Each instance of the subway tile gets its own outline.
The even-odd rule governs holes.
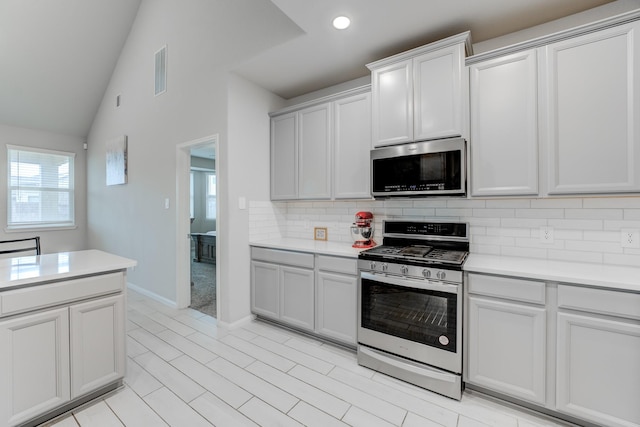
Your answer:
[[[473,213],[473,209],[469,208],[440,208],[435,210],[435,215],[438,217],[471,217]]]
[[[498,245],[479,245],[471,242],[470,247],[470,252],[473,253],[483,254],[490,255],[501,255],[501,247]]]
[[[636,267],[640,266],[640,255],[630,254],[610,254],[604,253],[604,263],[606,264],[627,266],[631,266]]]
[[[516,209],[515,216],[519,218],[564,218],[565,210],[561,209]]]
[[[534,218],[503,218],[499,221],[501,226],[507,228],[537,228],[548,225],[547,223],[548,219]]]
[[[531,228],[506,228],[490,227],[486,227],[486,234],[492,236],[498,236],[521,237],[531,237]]]
[[[565,244],[563,240],[554,239],[554,243],[548,243],[540,241],[537,233],[532,233],[532,238],[516,238],[515,246],[522,248],[529,248],[552,249],[556,249],[556,250],[564,248]]]
[[[465,217],[462,221],[469,222],[470,226],[479,227],[496,227],[500,226],[501,222],[501,218],[481,218]]]
[[[530,208],[532,202],[528,199],[497,199],[493,200],[486,200],[486,208],[506,208],[525,209]]]
[[[428,199],[424,200],[414,200],[413,203],[414,208],[442,208],[447,207],[447,201],[444,199]]]
[[[426,217],[431,217],[435,216],[436,209],[434,208],[419,208],[414,207],[410,208],[403,208],[402,211],[403,216]]]
[[[564,198],[566,199],[558,198],[548,198],[544,199],[531,199],[531,208],[553,209],[554,208],[579,208],[583,207],[583,199],[579,198]]]
[[[624,209],[623,219],[626,220],[633,220],[640,221],[640,209]]]
[[[640,209],[640,196],[630,196],[628,197],[620,197],[586,198],[584,200],[584,208],[621,208]]]
[[[539,248],[512,247],[501,247],[501,255],[508,256],[527,257],[539,259],[547,259],[547,249]]]
[[[621,221],[605,220],[603,230],[619,230],[627,228],[640,228],[640,220],[634,221],[636,220],[626,221]]]
[[[590,209],[585,208],[581,209],[565,209],[565,219],[598,219],[619,220],[623,219],[623,209]]]
[[[510,246],[515,246],[515,240],[513,237],[501,236],[472,236],[472,241],[474,244],[483,245]]]
[[[548,225],[557,228],[571,229],[592,230],[603,230],[603,221],[596,219],[548,219]]]
[[[622,246],[621,248],[620,242],[584,241],[565,241],[565,247],[567,250],[578,251],[592,252],[601,253],[623,253]]]
[[[589,241],[615,242],[620,242],[620,231],[583,231],[583,239]]]
[[[485,200],[457,198],[447,199],[447,208],[485,208],[486,204]]]

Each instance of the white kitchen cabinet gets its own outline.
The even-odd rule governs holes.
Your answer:
[[[543,76],[546,89],[545,106],[546,110],[548,146],[546,152],[548,194],[555,195],[567,194],[635,192],[640,190],[640,85],[640,21],[625,24],[557,42],[540,49],[546,61]]]
[[[462,83],[465,49],[471,51],[468,31],[467,32],[366,65],[372,71],[372,105],[373,145],[377,147],[421,140],[461,136],[463,132],[463,87]]]
[[[370,88],[366,86],[312,101],[271,114],[271,200],[313,200],[371,198],[369,179],[370,172],[369,153],[371,146],[371,111]]]
[[[469,65],[470,94],[471,141],[470,145],[471,196],[534,195],[538,195],[538,86],[537,53],[535,49],[525,51]]]
[[[316,333],[348,345],[355,346],[357,342],[357,278],[357,259],[318,255],[317,261],[316,288]]]
[[[286,251],[253,247],[251,251],[251,311],[260,316],[285,323],[298,328],[312,331],[314,327],[314,258],[313,254]]]
[[[76,398],[116,381],[125,376],[125,356],[124,295],[117,295],[70,306],[70,347],[72,364],[71,377],[71,397]]]
[[[329,199],[331,195],[331,103],[324,103],[319,105],[306,108],[298,112],[298,199]]]
[[[334,148],[333,195],[335,199],[371,198],[370,186],[370,151],[372,147],[371,138],[371,95],[369,91],[334,101]]]
[[[544,304],[545,286],[543,282],[530,281],[494,276],[469,274],[468,318],[466,324],[468,341],[467,346],[467,382],[541,405],[545,405],[546,369],[546,310]]]
[[[271,200],[287,200],[297,198],[298,190],[298,184],[297,173],[298,162],[297,157],[298,153],[297,136],[297,116],[295,112],[271,118],[271,187]]]
[[[56,408],[70,401],[69,313],[67,307],[17,317],[0,321],[0,396],[0,425],[15,426]]]
[[[620,427],[640,426],[640,329],[640,294],[566,286],[560,285],[558,292],[557,353],[556,403],[558,411],[602,425]]]

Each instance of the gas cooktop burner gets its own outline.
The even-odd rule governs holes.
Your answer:
[[[379,255],[387,258],[422,261],[435,261],[444,263],[461,264],[467,256],[467,252],[463,251],[444,249],[433,248],[432,246],[414,245],[408,246],[379,246],[366,251],[367,255]]]

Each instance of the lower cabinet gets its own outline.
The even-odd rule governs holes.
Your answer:
[[[466,327],[465,380],[470,387],[477,386],[539,407],[575,422],[586,421],[592,424],[613,427],[640,427],[640,303],[640,293],[587,287],[575,284],[547,283],[531,280],[482,274],[468,273],[466,297]],[[546,362],[556,365],[547,370]]]
[[[113,296],[31,314],[26,314],[0,321],[0,410],[0,426],[14,426],[23,423],[55,409],[75,399],[115,382],[124,377],[125,367],[124,295]]]
[[[535,306],[522,300],[528,300],[527,293],[518,288],[518,284],[533,288],[543,296],[545,283],[485,276],[469,275],[469,293],[473,292],[468,299],[468,381],[475,384],[531,402],[544,405],[545,401],[546,353],[546,310],[544,306]],[[505,290],[501,294],[510,300],[492,298],[500,289]],[[537,304],[545,304],[543,299]]]
[[[640,294],[628,294],[619,292],[559,286],[559,311],[557,319],[557,352],[556,405],[558,411],[602,425],[619,427],[640,426]],[[598,314],[606,311],[607,306],[616,311],[616,316]]]
[[[251,247],[251,309],[254,314],[306,331],[342,344],[356,346],[357,304],[357,260],[353,258],[253,247]]]
[[[0,397],[0,426],[14,426],[29,420],[70,401],[69,311],[67,307],[34,314],[30,314],[7,320],[0,321]]]
[[[252,251],[251,272],[251,309],[253,313],[271,319],[281,321],[295,327],[310,331],[314,329],[314,254],[257,248],[253,247]]]
[[[71,306],[69,309],[70,313],[71,384],[71,397],[75,398],[84,395],[124,377],[126,364],[125,355],[124,295],[117,295]]]
[[[357,342],[357,286],[358,282],[357,269],[357,261],[352,259],[319,255],[317,264],[316,287],[316,332],[321,335],[348,345],[356,346]]]

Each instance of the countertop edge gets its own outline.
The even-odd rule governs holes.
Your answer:
[[[463,267],[464,272],[490,274],[561,283],[579,285],[640,293],[640,268],[633,267],[563,261],[492,255],[475,254],[470,253]]]
[[[357,259],[358,255],[363,249],[352,248],[350,243],[346,242],[318,241],[306,239],[286,238],[282,239],[255,241],[250,241],[249,246],[293,251],[311,253],[322,255],[336,256]]]

